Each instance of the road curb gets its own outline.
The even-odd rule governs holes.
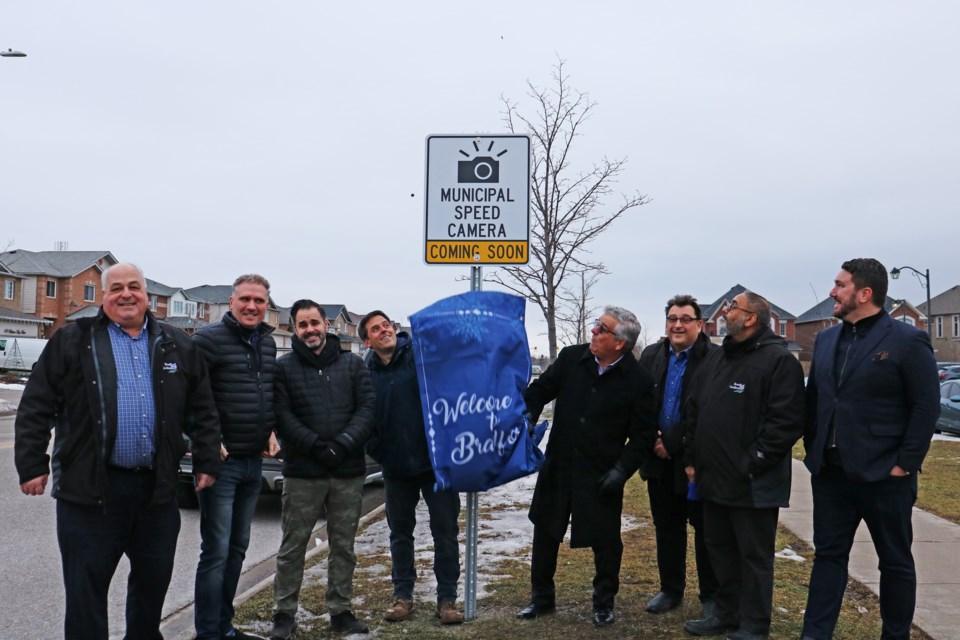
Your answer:
[[[171,614],[162,621],[160,629],[163,637],[169,640],[191,640],[195,639],[194,620],[194,608],[192,603]],[[271,573],[268,577],[255,584],[236,596],[234,601],[235,605],[243,604],[271,585],[274,581],[275,573]],[[381,504],[360,518],[358,529],[363,527],[382,516],[385,512],[385,504]],[[328,548],[328,543],[325,538],[321,543],[308,550],[305,556],[307,561]],[[276,554],[264,561],[275,560]]]

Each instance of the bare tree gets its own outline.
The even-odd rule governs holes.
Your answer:
[[[575,274],[574,288],[562,288],[558,295],[558,307],[555,315],[558,329],[564,344],[581,344],[588,341],[588,323],[597,308],[590,305],[591,297],[590,293],[593,286],[605,271],[599,270],[586,271],[582,270]]]
[[[612,160],[605,158],[587,171],[578,171],[573,162],[573,147],[582,126],[591,116],[596,105],[586,94],[572,88],[564,71],[564,61],[559,60],[554,69],[552,88],[539,88],[528,81],[529,95],[535,106],[535,113],[529,117],[521,114],[515,103],[503,97],[505,122],[511,133],[523,128],[532,136],[531,188],[533,215],[529,264],[502,267],[489,276],[490,280],[528,299],[540,308],[546,321],[551,362],[557,356],[557,325],[558,297],[567,280],[578,273],[605,272],[603,262],[590,260],[587,246],[623,214],[648,202],[647,197],[637,192],[612,207],[604,206],[603,200],[614,191],[612,186],[623,169],[626,159]]]

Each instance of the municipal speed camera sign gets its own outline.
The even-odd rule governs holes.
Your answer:
[[[427,137],[426,162],[425,235],[425,261],[429,264],[527,264],[529,257],[530,138],[525,135],[431,135]]]

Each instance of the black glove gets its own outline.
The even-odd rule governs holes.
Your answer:
[[[627,474],[619,462],[599,479],[598,486],[601,495],[611,496],[622,492],[624,486],[627,480]]]
[[[347,451],[345,447],[336,441],[331,441],[327,446],[319,455],[319,460],[321,464],[329,470],[337,468],[346,458]]]

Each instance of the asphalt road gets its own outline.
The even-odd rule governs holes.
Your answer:
[[[26,497],[20,491],[13,460],[13,416],[0,417],[0,543],[3,549],[0,567],[0,638],[61,638],[64,606],[62,580],[55,526],[55,502],[47,494],[41,497]],[[240,591],[271,574],[280,541],[280,500],[278,495],[262,495],[259,501],[252,528],[251,543],[246,557]],[[199,523],[197,510],[181,510],[182,524],[173,577],[164,606],[165,618],[192,603],[195,570],[199,552]],[[123,638],[126,579],[129,566],[124,557],[113,580],[109,603],[111,638]],[[365,512],[382,499],[382,486],[372,485],[365,493]],[[318,532],[317,537],[326,537]]]

